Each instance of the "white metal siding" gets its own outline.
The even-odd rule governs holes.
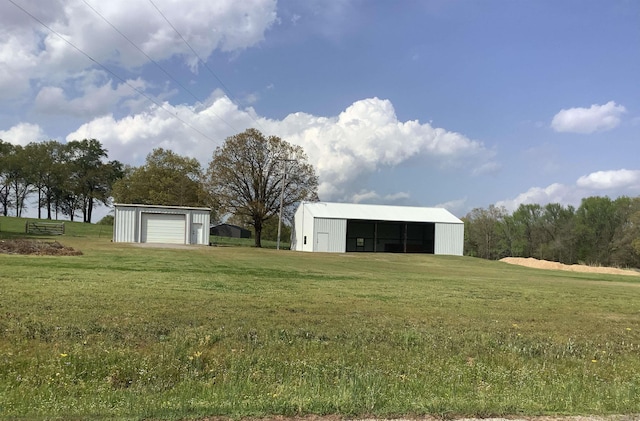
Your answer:
[[[347,221],[343,219],[314,218],[313,241],[313,251],[319,251],[318,246],[318,233],[328,233],[327,252],[339,252],[344,253],[346,250],[346,233]],[[306,242],[310,242],[308,238]]]
[[[294,219],[294,234],[295,244],[291,246],[293,250],[302,251],[313,252],[314,250],[315,239],[314,234],[314,218],[312,213],[308,211],[307,207],[303,205],[300,205],[296,212]]]
[[[291,235],[291,250],[299,251],[303,251],[304,232],[303,230],[304,210],[304,206],[299,206],[296,211],[294,215],[294,219],[293,224]]]
[[[146,243],[165,243],[186,244],[186,219],[187,215],[183,214],[157,213],[145,213],[141,214],[141,242]]]
[[[203,228],[201,233],[195,244],[208,245],[209,243],[209,234],[210,216],[209,212],[197,211],[193,210],[191,213],[191,224],[201,224],[202,228]]]
[[[114,221],[113,242],[138,242],[138,231],[139,233],[137,218],[137,208],[133,207],[116,207],[114,214]]]
[[[387,206],[367,205],[334,204],[317,202],[311,203],[302,202],[295,213],[292,249],[300,251],[318,251],[318,233],[329,233],[327,248],[329,252],[346,252],[346,228],[348,219],[360,219],[381,221],[430,222],[435,223],[434,254],[463,255],[464,233],[464,223],[444,209],[426,208],[411,208]],[[354,218],[344,216],[354,214]]]
[[[115,204],[113,242],[176,242],[182,244],[209,244],[209,234],[208,229],[210,222],[210,208],[199,208],[128,204]],[[191,234],[191,228],[197,226],[193,224],[201,224],[202,232],[197,235],[197,242],[192,241]],[[158,221],[163,220],[181,220],[180,224],[174,221],[173,225],[169,223],[169,231],[174,230],[173,234],[165,232],[168,228]],[[180,240],[178,240],[177,229],[181,229]],[[157,215],[151,217],[151,232],[149,224],[149,215]],[[172,238],[166,239],[167,235]],[[161,230],[155,233],[157,229]]]
[[[456,255],[463,256],[464,234],[464,224],[435,223],[435,245],[434,254],[445,255]]]

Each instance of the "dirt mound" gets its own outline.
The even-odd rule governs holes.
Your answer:
[[[623,275],[640,276],[640,272],[633,270],[622,269],[606,267],[597,267],[573,264],[575,265],[566,265],[561,263],[531,258],[507,257],[499,260],[506,263],[519,265],[533,268],[555,270],[561,270],[578,272],[610,274]]]
[[[83,253],[70,247],[65,246],[56,241],[50,242],[28,239],[11,239],[7,240],[0,240],[0,253],[7,254],[40,255],[47,255],[70,256],[82,255]]]

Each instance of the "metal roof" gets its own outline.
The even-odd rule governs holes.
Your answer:
[[[323,218],[361,220],[387,221],[410,222],[433,222],[462,224],[463,222],[444,208],[397,206],[362,204],[334,203],[324,202],[303,202],[299,205],[304,207],[305,211],[309,211],[315,218]]]
[[[197,210],[210,212],[211,210],[210,208],[200,207],[179,206],[163,205],[158,205],[136,204],[130,204],[114,203],[113,206],[116,207],[126,207],[145,208],[168,209],[192,210]]]

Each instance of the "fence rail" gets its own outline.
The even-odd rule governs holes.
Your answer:
[[[64,223],[54,223],[32,222],[26,222],[25,231],[28,234],[33,234],[56,235],[63,235],[65,232],[65,228]]]

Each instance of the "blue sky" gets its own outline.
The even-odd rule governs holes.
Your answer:
[[[577,206],[584,196],[640,196],[640,2],[634,0],[524,1],[496,0],[377,1],[217,0],[152,1],[38,0],[11,0],[0,4],[0,139],[18,144],[53,139],[63,141],[92,137],[103,142],[111,158],[138,166],[155,146],[198,158],[206,168],[215,148],[229,136],[253,127],[304,147],[320,178],[321,200],[444,207],[461,217],[472,209],[497,204],[513,211],[521,203],[559,203]],[[202,65],[182,38],[208,63]],[[51,28],[47,29],[17,6],[21,7]]]

